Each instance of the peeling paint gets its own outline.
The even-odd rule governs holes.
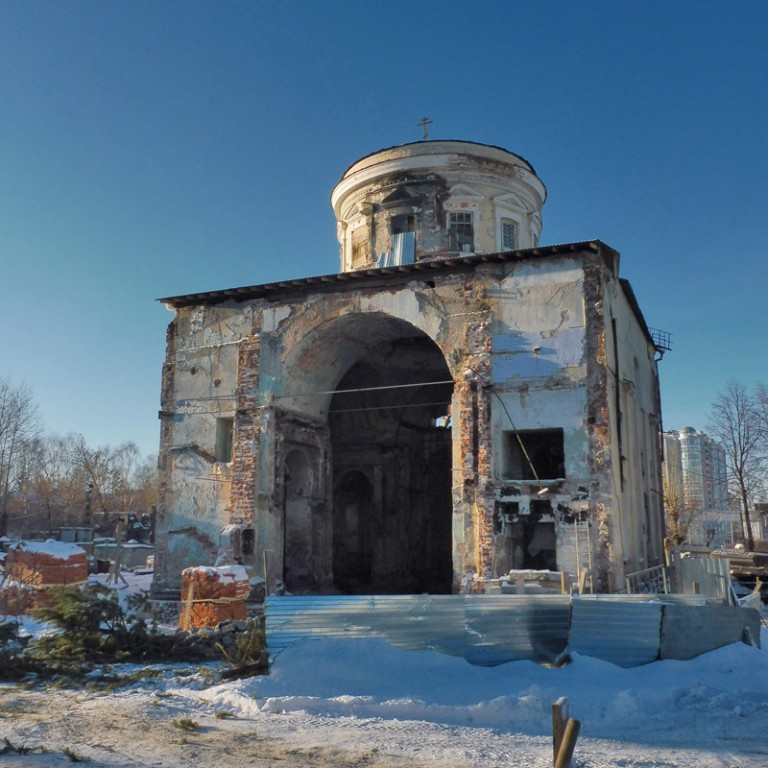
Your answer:
[[[619,589],[625,572],[662,561],[661,511],[645,500],[659,495],[658,442],[651,438],[658,422],[658,386],[653,346],[615,274],[619,257],[599,242],[493,255],[500,220],[492,206],[489,187],[509,181],[504,206],[530,205],[526,221],[536,221],[544,192],[524,160],[509,153],[483,150],[462,170],[454,161],[462,142],[449,143],[440,159],[447,166],[429,174],[415,150],[389,150],[353,165],[337,188],[344,264],[358,278],[322,284],[286,284],[284,289],[198,299],[200,305],[180,302],[168,332],[161,398],[161,501],[158,513],[155,594],[172,594],[184,567],[214,563],[221,529],[235,522],[244,539],[239,548],[249,573],[298,592],[478,591],[517,563],[551,563],[574,574],[588,563],[594,589]],[[371,243],[385,247],[393,217],[414,214],[422,234],[421,267],[359,271],[347,250],[350,227],[368,226]],[[445,251],[447,212],[475,211],[486,254],[452,261]],[[222,462],[216,434],[233,422],[231,461]],[[615,371],[631,371],[632,393],[623,392]]]

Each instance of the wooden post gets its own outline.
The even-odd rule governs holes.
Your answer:
[[[571,761],[580,729],[580,721],[573,719],[569,719],[566,725],[560,749],[554,764],[554,768],[570,768]]]
[[[561,697],[552,704],[553,754],[553,762],[556,763],[561,747],[568,717],[568,701],[566,697]]]
[[[583,595],[585,591],[586,580],[590,569],[586,568],[582,568],[579,574],[578,589],[579,595]]]
[[[188,591],[187,598],[184,605],[180,624],[181,624],[181,629],[189,631],[191,624],[194,590],[195,582],[191,580],[188,585]]]

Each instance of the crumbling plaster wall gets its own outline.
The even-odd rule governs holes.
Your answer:
[[[216,461],[216,419],[235,417],[236,406],[239,344],[250,333],[251,321],[250,312],[240,307],[201,307],[179,309],[169,328],[161,398],[160,497],[156,527],[156,538],[164,543],[156,553],[154,591],[178,590],[181,570],[189,565],[212,564],[219,549],[221,528],[229,522],[232,463]]]
[[[518,430],[560,426],[565,432],[567,479],[547,494],[557,514],[561,567],[576,571],[573,522],[598,516],[588,490],[597,484],[610,499],[613,487],[612,462],[602,462],[597,469],[605,475],[599,482],[592,476],[588,414],[584,269],[576,259],[543,264],[489,265],[473,272],[471,280],[459,275],[444,277],[428,287],[417,281],[402,289],[313,296],[294,312],[280,310],[280,322],[269,326],[280,335],[279,344],[272,335],[269,357],[261,359],[264,379],[278,386],[270,395],[282,400],[283,406],[323,417],[323,404],[299,396],[313,386],[331,391],[335,383],[320,363],[326,349],[317,343],[327,328],[345,317],[395,317],[424,332],[442,348],[455,382],[453,409],[454,478],[453,531],[454,574],[460,588],[468,589],[470,575],[488,576],[491,564],[499,559],[493,533],[495,503],[514,497],[524,511],[537,496],[538,487],[515,487],[499,474],[500,437],[509,413],[522,410],[522,415],[514,417]],[[365,336],[342,324],[331,335],[336,346],[347,346],[359,356]],[[299,373],[313,363],[311,383]],[[345,361],[335,373],[343,372]]]
[[[592,566],[595,591],[611,592],[624,589],[626,574],[663,562],[663,525],[660,490],[660,453],[658,431],[660,406],[657,369],[654,359],[655,348],[618,277],[618,254],[614,254],[614,265],[606,269],[595,263],[586,267],[585,300],[588,327],[595,329],[586,336],[589,392],[587,423],[590,427],[590,523]]]
[[[500,251],[500,220],[503,215],[517,224],[518,238],[522,247],[534,245],[538,240],[541,223],[535,208],[535,202],[518,189],[515,193],[500,194],[499,182],[489,170],[488,176],[481,173],[463,175],[461,183],[454,183],[449,179],[434,173],[393,174],[373,184],[357,202],[356,210],[342,226],[342,253],[351,249],[351,233],[362,227],[368,236],[370,262],[392,249],[392,217],[407,215],[413,216],[415,222],[416,260],[449,253],[447,217],[450,212],[466,212],[472,214],[476,253],[491,253]],[[389,204],[385,202],[389,194],[404,187],[410,196]],[[369,263],[353,265],[357,268],[370,267]],[[351,255],[343,261],[351,263]]]
[[[606,328],[607,346],[607,400],[612,403],[612,427],[615,437],[611,444],[613,465],[620,468],[617,481],[616,508],[619,521],[624,574],[664,564],[663,544],[664,532],[662,497],[660,438],[661,430],[659,387],[655,348],[639,323],[619,281],[612,278],[605,283],[604,300],[607,316]]]
[[[489,387],[491,409],[495,486],[487,484],[496,505],[514,503],[522,521],[544,500],[550,503],[557,539],[557,567],[573,572],[589,564],[595,590],[612,591],[623,588],[625,573],[661,563],[663,531],[659,489],[658,414],[658,386],[654,349],[615,275],[618,261],[593,255],[573,261],[530,263],[519,266],[488,293],[494,309],[492,376]],[[517,482],[503,473],[503,436],[505,431],[563,429],[565,478],[541,478],[542,482]],[[496,577],[499,564],[506,565],[504,524],[496,525],[491,561]]]
[[[164,370],[162,440],[160,461],[162,494],[158,523],[158,537],[166,543],[158,555],[154,589],[158,593],[177,589],[181,570],[190,564],[212,564],[219,550],[221,528],[231,523],[254,528],[255,551],[250,565],[259,572],[264,561],[270,574],[283,573],[281,541],[284,535],[280,509],[285,488],[280,468],[290,450],[306,450],[317,466],[312,505],[318,514],[328,516],[331,507],[326,414],[331,392],[350,365],[374,342],[398,335],[424,333],[440,346],[454,378],[461,371],[466,349],[481,349],[486,337],[481,320],[488,312],[483,289],[460,275],[445,275],[428,283],[419,280],[396,289],[316,294],[278,303],[259,300],[237,304],[178,309],[169,330],[167,356]],[[472,513],[461,507],[455,516],[462,522],[454,526],[460,551],[455,566],[459,574],[475,563]],[[235,415],[235,443],[233,461],[225,465],[215,461],[216,418]],[[328,552],[329,527],[318,530],[313,551]],[[328,584],[330,562],[320,556],[317,564],[318,584]],[[461,443],[460,430],[454,430],[454,445]]]
[[[473,410],[463,406],[468,388],[463,380],[467,356],[486,350],[488,343],[489,313],[483,281],[467,280],[465,276],[447,274],[430,281],[417,281],[395,288],[310,296],[291,311],[279,313],[280,321],[270,324],[269,343],[261,345],[268,351],[261,359],[262,380],[271,391],[262,393],[264,402],[272,400],[282,408],[323,420],[330,400],[330,394],[320,397],[306,395],[315,392],[331,392],[351,364],[361,357],[369,346],[389,336],[423,333],[435,342],[442,351],[456,385],[453,403],[453,464],[461,469],[454,473],[454,532],[454,571],[458,585],[459,575],[468,570],[475,571],[478,556],[472,502],[464,493],[464,474],[474,485],[476,476],[475,459],[460,449],[474,430],[468,419]]]
[[[412,216],[416,243],[415,260],[439,258],[449,253],[448,216],[450,212],[471,213],[474,234],[474,253],[493,253],[502,250],[501,219],[514,222],[516,229],[516,249],[538,246],[542,225],[540,211],[546,195],[544,187],[529,165],[522,158],[499,148],[466,142],[434,141],[401,146],[375,153],[353,164],[346,172],[332,194],[332,202],[337,220],[337,234],[341,247],[341,269],[345,271],[367,268],[392,247],[393,220]],[[367,259],[353,244],[366,243]]]
[[[616,266],[591,251],[566,257],[478,264],[470,271],[443,271],[357,289],[352,285],[310,294],[179,309],[170,328],[163,380],[159,538],[168,543],[158,548],[155,590],[173,589],[184,566],[212,563],[218,550],[220,529],[232,522],[254,530],[254,550],[247,564],[260,576],[264,562],[272,576],[283,573],[285,462],[290,452],[299,450],[313,468],[309,505],[319,524],[311,531],[312,575],[318,589],[329,583],[332,500],[331,449],[327,418],[331,394],[345,372],[377,342],[425,333],[441,349],[454,383],[452,406],[453,473],[452,553],[455,590],[478,589],[502,559],[493,520],[499,503],[514,500],[523,514],[539,496],[540,485],[503,477],[501,435],[513,425],[517,429],[563,428],[566,478],[549,486],[543,497],[551,502],[557,526],[558,566],[575,572],[578,561],[574,523],[581,520],[588,532],[596,589],[621,588],[628,546],[634,554],[643,532],[634,515],[637,494],[645,494],[659,454],[652,445],[657,399],[655,368],[649,369],[647,341],[614,275]],[[632,419],[632,429],[645,432],[643,457],[618,452],[615,390],[609,382],[613,351],[612,316],[622,330],[621,369],[638,368],[635,394],[626,393],[621,419]],[[215,419],[234,414],[236,427],[233,462],[224,465],[215,461]],[[628,460],[636,468],[622,491],[617,468]]]
[[[494,458],[492,496],[486,503],[489,507],[514,503],[522,521],[531,517],[533,505],[546,501],[551,505],[551,514],[543,518],[555,524],[558,568],[576,572],[578,563],[574,539],[574,523],[588,521],[590,513],[588,495],[590,481],[589,432],[586,422],[587,400],[586,321],[584,299],[585,272],[581,261],[567,259],[556,262],[520,264],[490,292],[494,308],[492,367],[490,390],[492,454]],[[505,476],[503,457],[505,432],[562,428],[563,432],[565,470],[563,478],[541,477],[540,482]],[[503,519],[494,532],[491,577],[504,575],[499,571],[511,566],[506,555],[509,532]]]

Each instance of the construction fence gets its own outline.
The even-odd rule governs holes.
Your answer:
[[[660,659],[687,659],[736,641],[760,642],[760,616],[756,610],[726,605],[722,600],[705,598],[700,595],[452,595],[379,595],[375,596],[269,596],[265,603],[267,642],[272,657],[299,640],[314,638],[382,638],[393,646],[413,650],[431,650],[461,657],[474,664],[489,666],[517,660],[556,663],[565,653],[573,652],[596,657],[624,667],[637,666]]]

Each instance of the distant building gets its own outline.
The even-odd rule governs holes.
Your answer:
[[[678,484],[686,504],[697,505],[704,509],[723,509],[727,507],[728,501],[727,468],[725,451],[721,445],[708,435],[691,427],[684,427],[678,431],[669,431],[664,433],[664,443],[665,453],[664,470],[666,482]]]
[[[675,498],[693,522],[689,531],[689,543],[714,547],[727,543],[740,536],[740,519],[738,511],[729,507],[729,499],[726,456],[723,447],[708,435],[691,427],[684,427],[678,431],[665,431],[664,436],[664,460],[663,465],[664,481],[669,505],[670,498]]]
[[[596,591],[623,589],[626,574],[664,563],[659,428],[658,351],[629,283],[619,276],[619,253],[599,241],[539,247],[544,186],[528,162],[503,148],[462,141],[425,141],[382,150],[357,161],[342,175],[331,196],[340,244],[340,273],[164,298],[174,315],[168,331],[162,393],[160,461],[161,499],[157,517],[154,595],[177,595],[184,567],[213,564],[221,550],[242,562],[253,576],[296,593],[448,593],[480,590],[512,569],[590,570]]]

